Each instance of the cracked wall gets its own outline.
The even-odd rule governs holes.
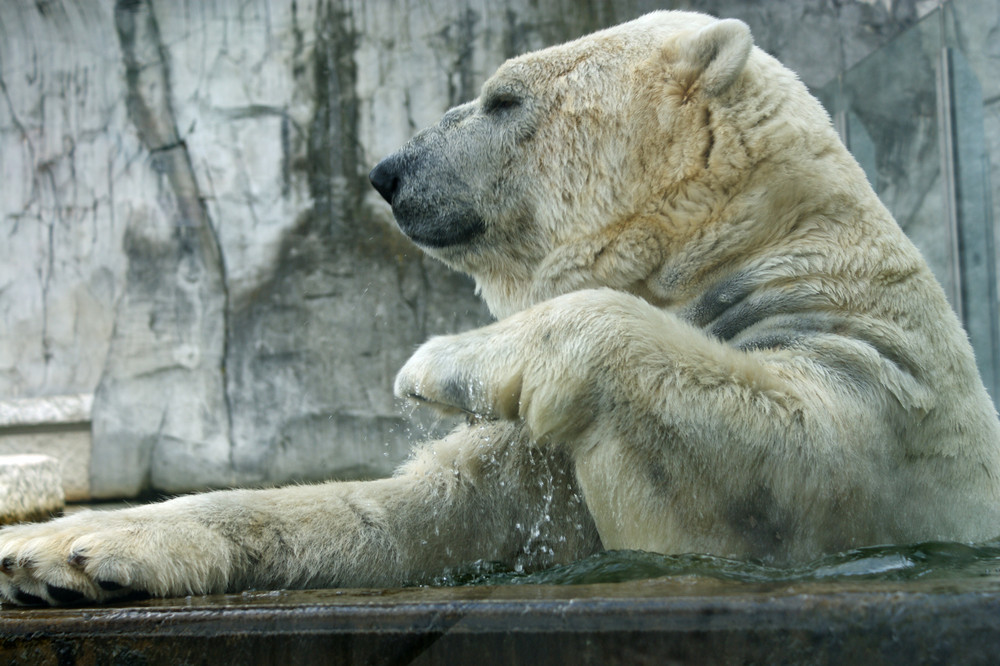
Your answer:
[[[468,280],[427,259],[396,231],[387,207],[366,184],[367,169],[452,105],[467,99],[503,59],[670,5],[747,19],[761,45],[785,61],[813,86],[824,83],[913,21],[916,3],[801,0],[786,3],[606,1],[306,0],[239,2],[224,0],[51,0],[0,3],[0,324],[0,399],[94,392],[91,488],[96,496],[387,474],[434,424],[415,426],[390,395],[393,375],[414,348],[430,335],[469,328],[488,320]]]

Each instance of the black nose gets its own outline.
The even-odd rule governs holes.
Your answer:
[[[372,185],[387,202],[393,204],[393,198],[400,185],[400,180],[398,162],[393,155],[382,160],[373,168],[369,174],[369,179]]]

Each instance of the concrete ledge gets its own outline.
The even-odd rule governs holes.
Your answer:
[[[53,425],[82,424],[90,424],[93,399],[92,394],[76,394],[0,401],[0,428]]]
[[[891,664],[992,663],[1000,652],[1000,578],[942,582],[751,585],[687,579],[659,579],[611,585],[575,586],[528,586],[279,592],[150,601],[101,609],[5,610],[0,615],[0,662],[15,664],[54,663],[245,663],[249,664],[370,663],[490,664],[835,663]]]
[[[75,501],[90,499],[91,415],[93,397],[90,393],[9,400],[0,400],[0,455],[37,454],[49,456],[59,461],[64,493],[67,500]]]

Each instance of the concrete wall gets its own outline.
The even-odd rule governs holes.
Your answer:
[[[92,444],[86,487],[94,497],[128,496],[154,489],[163,491],[387,474],[427,428],[413,426],[391,397],[392,376],[418,343],[433,334],[468,328],[489,320],[468,280],[425,258],[395,230],[388,208],[367,185],[365,174],[374,163],[451,106],[475,96],[482,81],[507,57],[629,19],[656,7],[696,9],[747,20],[760,45],[788,63],[811,86],[819,86],[912,23],[929,3],[796,0],[781,3],[703,2],[476,0],[118,0],[43,0],[0,5],[0,401],[93,393]]]

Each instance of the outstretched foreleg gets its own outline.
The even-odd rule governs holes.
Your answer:
[[[599,548],[595,529],[577,491],[572,468],[564,454],[530,447],[520,427],[509,424],[485,424],[460,428],[446,439],[427,445],[392,478],[365,482],[346,482],[263,490],[224,491],[187,496],[166,502],[117,511],[81,513],[46,523],[14,526],[0,531],[0,593],[12,602],[54,604],[112,600],[136,591],[161,596],[213,593],[252,588],[282,588],[388,586],[428,581],[448,571],[481,561],[533,567],[574,560]]]

